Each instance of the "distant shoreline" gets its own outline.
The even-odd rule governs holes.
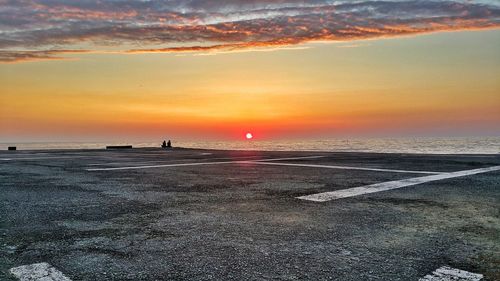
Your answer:
[[[311,140],[283,140],[269,141],[261,140],[211,141],[184,141],[172,139],[172,145],[176,147],[218,150],[251,151],[304,151],[327,152],[353,152],[386,153],[425,154],[465,155],[472,154],[496,155],[500,153],[500,137],[457,137],[449,138],[439,137],[433,138],[429,137],[423,138],[366,138]],[[0,151],[7,150],[8,146],[16,146],[18,150],[24,151],[33,150],[53,150],[104,149],[108,146],[116,146],[131,145],[135,148],[160,148],[162,140],[143,142],[131,141],[111,142],[47,142],[25,143],[0,143]]]
[[[472,156],[500,156],[500,152],[494,153],[432,153],[398,152],[383,152],[361,151],[331,151],[309,150],[252,150],[230,149],[193,148],[189,147],[175,147],[170,150],[166,150],[160,147],[136,147],[124,149],[108,149],[104,148],[75,148],[71,149],[57,148],[50,148],[46,149],[42,148],[38,149],[19,149],[15,151],[2,150],[0,153],[2,157],[8,155],[22,154],[36,152],[36,153],[65,152],[84,152],[107,151],[113,152],[114,151],[118,151],[122,152],[125,151],[160,151],[165,150],[165,152],[186,151],[185,150],[211,152],[219,152],[221,151],[228,152],[232,151],[237,152],[255,152],[270,153],[275,152],[318,153],[352,154],[379,155],[424,155],[437,156],[441,155],[446,156],[465,156],[463,157]]]

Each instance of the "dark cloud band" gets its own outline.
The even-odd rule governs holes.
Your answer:
[[[343,41],[395,36],[452,30],[500,28],[500,5],[492,1],[335,1],[316,0],[310,1],[286,0],[241,0],[219,1],[214,0],[126,1],[79,1],[57,0],[21,1],[0,0],[0,62],[14,62],[49,59],[58,59],[64,53],[82,52],[79,48],[94,51],[112,48],[118,52],[128,53],[161,52],[212,51],[284,46],[319,40]]]

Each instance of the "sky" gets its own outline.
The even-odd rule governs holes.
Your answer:
[[[500,136],[500,1],[425,1],[227,0],[74,1],[62,0],[22,1],[0,0],[0,142],[27,141],[72,141],[184,139],[238,140],[251,131],[256,139],[319,139],[341,137],[455,136]]]

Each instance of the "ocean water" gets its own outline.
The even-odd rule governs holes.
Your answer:
[[[500,137],[472,137],[468,138],[351,138],[344,138],[321,140],[260,141],[254,140],[248,141],[244,140],[240,141],[179,141],[173,140],[173,145],[178,147],[234,150],[268,150],[291,151],[321,151],[344,152],[365,152],[398,153],[419,153],[442,154],[496,154],[500,153]],[[90,142],[16,143],[0,143],[0,150],[6,150],[8,146],[16,146],[18,150],[59,149],[101,149],[108,145],[119,145],[130,144],[136,147],[160,147],[161,140],[154,142]]]

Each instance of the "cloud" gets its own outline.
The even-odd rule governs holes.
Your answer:
[[[500,28],[500,3],[488,0],[462,1],[352,1],[313,0],[309,1],[291,0],[166,0],[135,1],[123,0],[108,1],[88,0],[77,1],[63,0],[49,0],[27,1],[0,0],[0,62],[27,61],[32,59],[19,59],[25,57],[32,57],[36,60],[61,58],[62,52],[50,51],[56,49],[74,49],[89,48],[94,52],[112,49],[116,52],[129,53],[172,52],[202,52],[246,50],[252,48],[281,47],[315,41],[347,41],[444,31]]]
[[[47,60],[54,60],[69,59],[61,55],[67,54],[86,53],[90,52],[87,50],[54,50],[32,51],[10,51],[0,50],[0,62],[7,63],[14,63],[34,61]]]

